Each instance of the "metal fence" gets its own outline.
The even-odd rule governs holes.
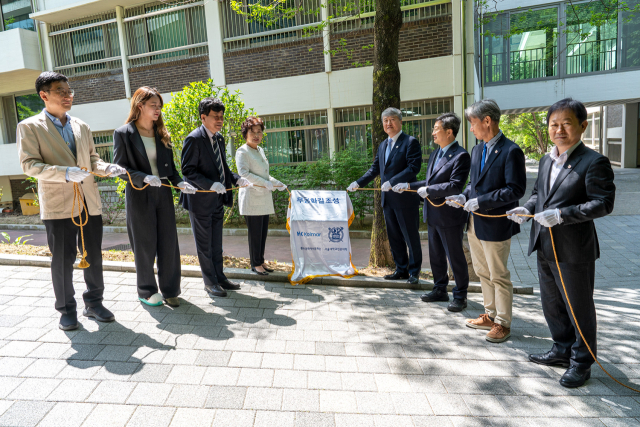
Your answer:
[[[311,112],[287,114],[262,117],[265,123],[266,133],[264,145],[265,154],[271,164],[282,164],[315,161],[325,155],[329,155],[328,131],[326,110]]]
[[[224,47],[225,51],[234,51],[301,40],[305,38],[320,37],[323,20],[321,14],[322,9],[321,0],[304,0],[289,6],[297,12],[290,14],[275,14],[267,19],[249,19],[244,15],[236,13],[228,2],[221,3],[222,8]],[[327,14],[330,18],[330,32],[337,33],[373,28],[375,13],[375,0],[328,0]],[[436,16],[451,15],[451,3],[437,4],[431,4],[436,0],[401,0],[401,6],[404,22],[414,21]],[[243,12],[248,13],[250,8],[244,4]]]
[[[557,72],[557,48],[550,49],[544,48],[536,48],[514,51],[510,52],[510,76],[511,80],[521,80],[555,76]]]
[[[79,20],[52,25],[49,33],[52,51],[54,70],[59,71],[69,76],[88,74],[121,68],[121,60],[118,34],[114,12],[97,15]]]
[[[94,145],[99,156],[102,160],[109,163],[113,163],[113,132],[107,131],[102,132],[93,132]]]
[[[567,44],[567,74],[586,73],[591,72],[604,71],[616,69],[617,65],[617,39],[611,39],[588,41],[571,44]]]

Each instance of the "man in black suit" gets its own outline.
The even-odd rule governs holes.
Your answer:
[[[394,261],[396,265],[396,271],[392,274],[384,277],[388,280],[399,280],[406,279],[409,284],[418,284],[422,260],[422,252],[419,234],[419,209],[420,197],[415,193],[398,194],[393,192],[386,194],[395,185],[401,183],[414,182],[420,169],[422,160],[420,144],[417,139],[402,132],[402,114],[400,110],[390,107],[383,111],[381,117],[385,132],[390,137],[381,143],[371,168],[359,179],[348,186],[347,191],[356,191],[360,186],[365,186],[380,175],[382,185],[382,204],[390,247]]]
[[[529,360],[544,365],[569,367],[559,382],[566,387],[579,387],[590,377],[591,366],[594,362],[586,343],[596,355],[596,314],[594,300],[595,262],[599,257],[599,246],[594,220],[609,214],[613,211],[615,195],[614,175],[608,159],[585,146],[580,139],[587,126],[587,110],[581,102],[568,98],[557,102],[550,107],[547,116],[549,135],[555,146],[550,153],[542,158],[539,165],[539,173],[530,199],[521,207],[508,211],[509,219],[521,224],[529,218],[518,216],[535,214],[530,236],[529,255],[536,250],[542,308],[554,342],[552,349],[545,354],[530,354]],[[556,262],[549,227],[553,227],[553,241],[569,301],[565,295]],[[570,303],[586,341],[579,334],[569,307]]]
[[[223,127],[225,106],[219,99],[205,98],[199,103],[199,110],[202,126],[190,133],[184,141],[182,153],[182,169],[184,180],[199,190],[209,190],[215,193],[180,194],[180,202],[189,214],[206,291],[213,296],[223,297],[227,295],[226,290],[238,290],[240,286],[229,281],[223,273],[222,238],[224,206],[232,207],[233,195],[228,189],[234,186],[246,185],[243,179],[230,171],[226,161],[225,140],[219,132]]]
[[[434,288],[432,292],[423,294],[421,298],[424,302],[449,301],[447,286],[449,281],[447,259],[451,265],[455,279],[456,286],[453,290],[453,300],[448,307],[448,311],[459,312],[467,307],[467,291],[469,283],[468,267],[463,248],[463,233],[467,218],[466,212],[449,206],[435,207],[430,204],[427,197],[436,205],[443,203],[445,197],[461,193],[469,175],[471,160],[467,151],[459,145],[456,139],[461,123],[460,118],[453,113],[445,113],[437,118],[432,132],[433,140],[440,148],[432,153],[428,161],[426,180],[417,182],[397,184],[392,190],[402,192],[407,189],[417,190],[419,195],[424,198],[423,221],[428,223],[429,258],[434,280]]]
[[[485,142],[474,147],[471,156],[470,181],[463,194],[446,197],[448,206],[459,208],[464,204],[464,210],[472,214],[468,224],[467,231],[474,270],[481,280],[485,312],[476,319],[469,319],[465,322],[468,327],[490,331],[486,337],[487,341],[497,343],[507,340],[510,335],[512,316],[513,286],[507,266],[512,236],[520,232],[519,226],[506,218],[485,218],[471,213],[475,212],[487,215],[500,215],[518,206],[519,199],[524,195],[526,187],[526,174],[524,153],[515,143],[504,136],[499,127],[501,112],[495,100],[480,100],[465,110],[465,115],[476,138]]]

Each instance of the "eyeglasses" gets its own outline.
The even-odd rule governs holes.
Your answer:
[[[73,97],[75,92],[74,89],[70,89],[66,90],[62,89],[57,89],[59,90],[51,91],[52,90],[47,91],[45,91],[49,93],[54,92],[62,97],[64,97],[68,96]]]

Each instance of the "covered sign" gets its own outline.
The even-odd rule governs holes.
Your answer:
[[[346,191],[293,190],[291,194],[290,204],[287,216],[287,228],[290,233],[290,239],[293,262],[293,270],[289,277],[291,284],[300,284],[305,283],[316,277],[331,276],[341,276],[347,278],[355,276],[357,272],[351,261],[351,249],[349,237],[349,227],[354,217],[353,207]]]

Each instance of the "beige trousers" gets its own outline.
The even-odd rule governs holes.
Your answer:
[[[474,235],[473,216],[470,220],[467,232],[473,267],[476,273],[480,277],[485,311],[495,322],[510,329],[512,318],[513,287],[510,277],[510,272],[507,267],[508,258],[510,253],[511,239],[500,242],[481,241]]]

